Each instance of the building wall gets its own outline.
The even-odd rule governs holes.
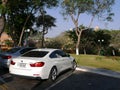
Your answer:
[[[7,40],[11,40],[9,41],[13,42],[12,38],[5,32],[3,32],[0,38],[0,46],[2,50],[5,50],[11,48],[9,46],[5,44],[6,39]]]

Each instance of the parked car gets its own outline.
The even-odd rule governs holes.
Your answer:
[[[32,50],[26,53],[19,57],[15,58],[12,59],[11,62],[10,66],[9,71],[11,74],[20,76],[33,78],[40,79],[48,79],[52,81],[54,81],[61,72],[68,69],[73,69],[74,71],[77,65],[75,59],[71,56],[63,51],[59,49],[35,49],[33,50]]]
[[[0,67],[3,67],[8,68],[10,64],[11,59],[19,56],[23,54],[28,51],[33,50],[31,49],[36,49],[33,47],[16,47],[12,48],[9,50],[5,52],[1,53],[0,54]]]

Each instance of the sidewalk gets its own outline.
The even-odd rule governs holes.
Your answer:
[[[77,70],[84,71],[84,72],[88,72],[95,73],[107,76],[118,78],[120,78],[120,72],[117,72],[113,71],[100,68],[96,68],[84,66],[79,66],[75,69]]]

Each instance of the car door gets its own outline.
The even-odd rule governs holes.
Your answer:
[[[71,63],[70,57],[63,51],[62,50],[58,50],[58,53],[61,57],[63,64],[63,68],[64,70],[70,68],[72,64]]]
[[[51,53],[50,57],[52,61],[52,64],[53,62],[56,67],[57,67],[59,73],[60,72],[64,70],[64,60],[62,56],[60,56],[58,51],[55,51]]]

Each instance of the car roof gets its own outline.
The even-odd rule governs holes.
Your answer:
[[[47,51],[51,52],[57,50],[61,50],[59,49],[47,48],[39,48],[31,50],[34,51],[38,51],[36,50],[41,51]]]
[[[34,47],[12,47],[15,48],[22,48],[20,49],[29,48],[36,48]]]
[[[32,50],[32,49],[37,49],[35,47],[14,47],[5,52],[3,52],[3,54],[13,54],[14,53],[20,52],[21,50],[23,50],[23,49],[31,49]],[[16,49],[16,50],[15,50]],[[14,50],[15,50],[15,51]]]

